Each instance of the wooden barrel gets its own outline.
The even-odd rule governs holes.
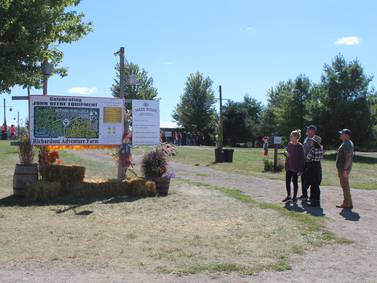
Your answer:
[[[36,164],[27,165],[21,164],[16,164],[16,166],[13,178],[13,189],[14,195],[19,196],[25,196],[25,190],[28,185],[35,183],[38,179],[38,165]]]

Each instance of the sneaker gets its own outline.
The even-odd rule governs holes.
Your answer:
[[[291,198],[292,197],[288,196],[286,198],[282,200],[282,202],[286,202],[291,200]]]
[[[297,201],[297,199],[298,198],[294,197],[292,198],[292,202],[296,203]]]
[[[307,205],[311,207],[320,207],[320,202],[316,201],[312,201],[307,204]]]
[[[303,195],[299,196],[301,197],[298,197],[299,200],[303,200],[306,201],[307,199],[307,197]]]

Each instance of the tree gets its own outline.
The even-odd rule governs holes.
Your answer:
[[[262,106],[260,102],[246,95],[243,102],[236,102],[230,101],[224,106],[223,113],[223,122],[224,142],[229,145],[235,146],[237,142],[238,143],[254,142],[258,136],[260,131],[260,126],[262,110]]]
[[[149,76],[147,72],[143,68],[142,71],[137,64],[131,63],[125,65],[124,79],[125,81],[125,97],[128,99],[132,99],[151,100],[156,98],[158,94],[157,89],[153,85],[153,78]],[[114,83],[111,88],[112,94],[115,98],[120,96],[120,69],[118,63],[115,68],[116,70],[116,78],[114,79]],[[126,107],[130,109],[130,104],[127,102]]]
[[[217,116],[214,106],[215,100],[214,92],[211,87],[213,83],[211,79],[198,72],[197,73],[188,75],[183,95],[181,96],[179,104],[176,107],[172,116],[175,121],[189,132],[204,138],[206,143],[209,143],[211,134],[215,131]]]
[[[279,134],[286,136],[294,129],[304,129],[307,123],[311,122],[312,118],[308,113],[308,101],[311,101],[313,87],[311,81],[305,75],[300,75],[294,80],[289,80],[285,82],[280,82],[276,87],[269,90],[268,93],[268,102],[267,111],[269,112],[264,115],[262,128],[273,130]],[[270,124],[275,124],[275,127],[274,127]],[[268,135],[272,133],[264,133]],[[269,123],[268,127],[266,123]]]
[[[41,65],[44,60],[48,60],[55,65],[59,64],[62,60],[63,56],[63,52],[57,48],[60,43],[70,43],[78,40],[91,31],[91,22],[83,22],[84,14],[76,12],[74,9],[80,2],[80,0],[41,0],[37,1],[23,0],[2,0],[0,3],[0,93],[5,92],[9,92],[12,87],[16,85],[20,85],[24,87],[39,87],[42,76],[41,71]],[[62,76],[66,75],[66,68],[58,68],[54,71]]]
[[[366,146],[370,142],[372,123],[371,111],[368,98],[373,95],[373,91],[370,86],[370,82],[372,81],[372,77],[366,75],[358,60],[347,62],[342,55],[336,56],[331,65],[325,65],[321,80],[321,84],[320,105],[318,118],[319,130],[324,139],[324,143],[331,146],[336,146],[338,143],[338,130],[345,128],[349,128],[353,133],[352,137],[356,145],[361,146]]]

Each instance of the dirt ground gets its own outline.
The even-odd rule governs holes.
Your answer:
[[[233,273],[223,275],[219,278],[206,274],[201,274],[179,277],[171,275],[148,272],[109,270],[99,270],[71,265],[65,265],[50,263],[34,263],[29,265],[21,264],[1,265],[0,270],[0,282],[7,282],[98,282],[377,282],[377,264],[376,260],[377,252],[377,220],[377,191],[352,190],[355,208],[351,210],[341,210],[334,207],[341,199],[341,190],[337,187],[322,187],[322,209],[313,209],[299,203],[294,206],[288,204],[287,209],[292,209],[300,213],[309,213],[318,217],[326,216],[328,220],[326,222],[327,227],[338,235],[353,241],[353,244],[324,246],[313,252],[307,252],[292,262],[292,269],[281,272],[262,272],[255,276],[243,277]],[[207,167],[192,166],[175,163],[173,167],[179,177],[203,182],[214,185],[241,190],[259,201],[271,202],[282,205],[281,200],[285,195],[283,182],[250,177],[224,172],[220,172]],[[90,157],[90,152],[85,152],[86,157]]]

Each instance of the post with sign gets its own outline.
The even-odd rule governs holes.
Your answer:
[[[274,170],[276,173],[277,169],[278,155],[278,153],[279,146],[282,142],[282,137],[280,136],[275,136],[273,137],[274,149]]]

